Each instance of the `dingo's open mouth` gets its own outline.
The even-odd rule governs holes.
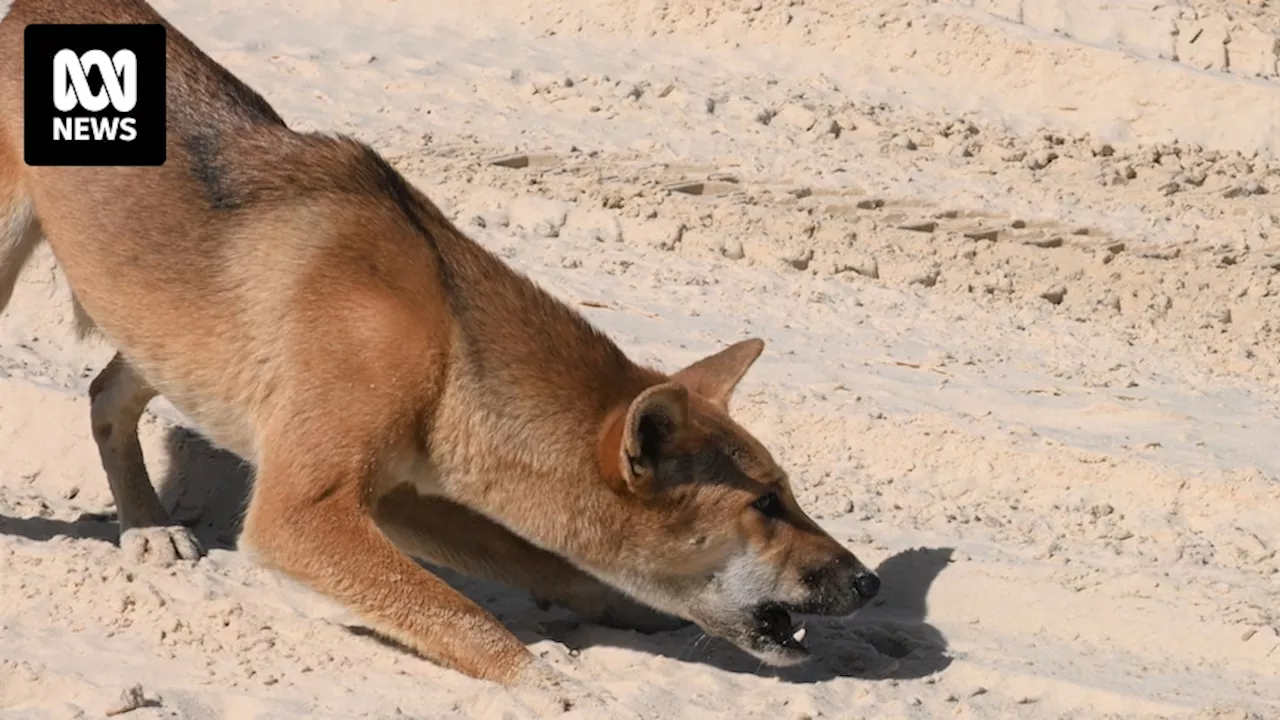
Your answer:
[[[754,626],[749,639],[751,651],[772,664],[787,665],[802,661],[810,655],[810,650],[804,643],[807,631],[804,627],[793,622],[790,612],[780,603],[768,603],[758,606],[753,613]]]

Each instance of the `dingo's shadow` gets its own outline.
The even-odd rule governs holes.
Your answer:
[[[162,504],[170,513],[175,522],[190,527],[207,549],[234,549],[252,476],[248,466],[237,456],[214,447],[192,430],[176,425],[165,433],[165,450],[168,457],[167,469],[161,477],[153,478]],[[0,515],[0,532],[46,542],[56,537],[93,539],[118,544],[119,530],[114,512],[106,513],[85,513],[73,521],[39,517],[11,517]],[[107,479],[103,476],[97,479],[105,484]]]
[[[234,549],[240,531],[252,481],[252,468],[237,455],[213,446],[202,436],[187,427],[174,426],[167,431],[165,444],[169,462],[166,473],[156,484],[162,505],[169,510],[174,521],[189,527],[206,548]]]
[[[768,674],[793,683],[819,682],[841,677],[868,679],[915,679],[939,672],[952,662],[944,634],[926,621],[928,592],[935,578],[950,562],[953,548],[916,548],[899,553],[883,561],[876,570],[882,581],[882,590],[874,602],[851,618],[800,617],[808,631],[806,642],[812,651],[812,658],[800,665],[784,668],[771,668],[722,640],[708,637],[695,626],[672,632],[647,635],[567,621],[544,623],[554,638],[573,648],[601,645],[623,646],[686,661],[703,663],[734,673]]]
[[[787,668],[771,668],[719,639],[707,637],[696,627],[648,635],[578,622],[570,612],[557,609],[541,612],[524,591],[432,567],[441,577],[495,614],[526,642],[536,642],[546,636],[573,649],[602,645],[630,648],[683,661],[703,663],[735,673],[772,674],[788,682],[807,683],[842,677],[909,680],[938,672],[950,664],[947,641],[940,631],[926,622],[927,594],[936,576],[950,563],[952,548],[920,548],[893,555],[877,567],[883,587],[875,602],[850,619],[804,618],[813,657],[804,664]],[[167,432],[168,470],[155,482],[163,505],[169,509],[175,521],[191,527],[206,548],[234,549],[251,483],[251,468],[235,455],[214,447],[194,431],[178,425]],[[0,531],[46,541],[58,536],[118,541],[118,527],[101,516],[87,515],[73,522],[41,518],[0,518]],[[370,636],[370,631],[352,627],[352,632]]]
[[[114,522],[109,522],[107,516],[85,514],[73,521],[69,521],[43,517],[17,517],[0,514],[0,534],[18,536],[39,542],[46,542],[58,537],[82,539],[93,539],[113,543],[118,542],[118,529]]]

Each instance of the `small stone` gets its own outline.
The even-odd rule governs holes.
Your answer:
[[[618,90],[618,94],[622,99],[635,100],[640,99],[643,95],[645,88],[644,84],[623,84]]]
[[[1181,248],[1177,247],[1162,249],[1141,251],[1138,256],[1145,259],[1166,260],[1177,259],[1181,254]]]
[[[1013,219],[1010,224],[1011,228],[1016,229],[1025,229],[1027,225],[1026,221],[1019,219]]]
[[[1113,155],[1115,151],[1113,146],[1108,143],[1103,142],[1099,140],[1095,140],[1091,145],[1090,151],[1094,156],[1103,157],[1109,157]]]
[[[526,154],[520,153],[518,154],[506,155],[489,160],[489,165],[516,169],[528,167],[530,164],[530,157]]]
[[[104,714],[109,717],[125,714],[141,708],[146,707],[150,704],[145,697],[143,688],[139,683],[122,691],[120,697],[115,703],[105,710]]]
[[[984,284],[984,290],[988,293],[993,294],[998,293],[1007,295],[1012,293],[1014,290],[1012,279],[1003,271],[999,271],[992,276],[991,280]]]
[[[998,230],[991,228],[976,228],[962,232],[965,237],[973,240],[982,241],[995,241],[998,236]]]
[[[894,137],[891,143],[895,146],[905,150],[912,151],[916,150],[918,146],[914,139],[905,134],[901,134]]]
[[[1063,302],[1066,292],[1065,287],[1059,286],[1055,286],[1041,293],[1040,297],[1054,305],[1059,305]]]
[[[840,274],[850,272],[873,279],[879,279],[878,262],[874,256],[856,251],[850,251],[843,255],[834,265],[832,274]]]
[[[1063,246],[1064,242],[1063,238],[1057,235],[1053,236],[1030,238],[1023,241],[1025,244],[1036,247],[1049,249],[1050,248],[1057,248]]]
[[[910,231],[930,233],[935,231],[939,224],[934,220],[925,219],[923,220],[910,221],[896,226],[899,229]]]
[[[941,135],[948,138],[959,135],[970,137],[979,134],[980,130],[970,121],[963,119],[958,119],[953,121],[941,131]]]
[[[1204,170],[1196,169],[1180,175],[1180,181],[1184,184],[1195,187],[1199,187],[1203,185],[1207,178],[1207,174]]]
[[[818,117],[813,111],[796,104],[787,104],[780,109],[773,118],[770,124],[778,124],[801,131],[807,131],[813,128],[817,123]]]
[[[589,226],[587,230],[588,237],[597,242],[606,243],[619,243],[623,241],[622,228],[616,217],[610,216],[604,216],[599,218],[597,222]]]
[[[721,254],[728,259],[733,260],[740,260],[745,257],[745,253],[743,245],[740,240],[734,239],[725,240],[721,249]]]
[[[1121,176],[1119,172],[1114,167],[1107,167],[1102,169],[1096,177],[1096,181],[1102,186],[1107,187],[1122,185],[1127,184],[1127,180]]]
[[[1057,153],[1047,149],[1038,151],[1026,157],[1025,162],[1026,167],[1032,170],[1042,170],[1058,158]]]
[[[689,181],[679,181],[667,184],[664,188],[669,192],[693,195],[701,195],[705,194],[706,183],[697,180]]]
[[[651,221],[641,223],[633,228],[628,228],[626,232],[627,238],[664,251],[674,251],[682,240],[685,227],[682,223],[665,221]]]
[[[859,209],[878,209],[884,206],[885,202],[883,199],[877,198],[865,198],[856,202],[855,207]]]
[[[1163,196],[1169,196],[1176,193],[1182,189],[1179,183],[1175,181],[1171,181],[1160,186],[1158,190]]]
[[[933,265],[918,270],[909,275],[908,280],[908,285],[920,285],[927,288],[935,286],[940,276],[940,267]]]
[[[781,259],[793,268],[797,270],[807,270],[814,256],[814,252],[811,248],[801,247],[786,252],[781,255]]]
[[[567,220],[568,206],[561,202],[535,196],[517,197],[508,205],[507,212],[510,225],[530,231],[540,236],[549,238],[558,237]]]

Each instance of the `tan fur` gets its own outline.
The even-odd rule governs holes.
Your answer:
[[[478,678],[510,683],[535,676],[532,655],[497,619],[412,561],[414,556],[519,587],[599,621],[654,630],[690,620],[774,663],[794,662],[803,651],[778,645],[788,627],[764,622],[771,609],[847,614],[875,593],[872,574],[803,513],[769,452],[728,416],[728,397],[764,346],[757,340],[740,342],[672,376],[636,365],[586,321],[471,241],[372,150],[348,138],[291,132],[266,102],[169,27],[168,32],[168,162],[160,168],[25,167],[22,155],[22,29],[27,23],[164,22],[142,0],[17,0],[0,27],[0,311],[36,241],[46,238],[71,285],[84,328],[94,324],[120,351],[90,388],[93,432],[119,513],[123,547],[131,557],[164,561],[197,558],[202,551],[188,530],[172,525],[147,477],[135,427],[148,400],[163,393],[211,438],[257,468],[241,543],[263,561],[350,607],[373,627],[430,659]]]

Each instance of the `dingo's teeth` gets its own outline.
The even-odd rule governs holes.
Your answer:
[[[806,635],[806,629],[802,627],[797,629],[793,635],[793,639],[798,643],[803,641]]]

